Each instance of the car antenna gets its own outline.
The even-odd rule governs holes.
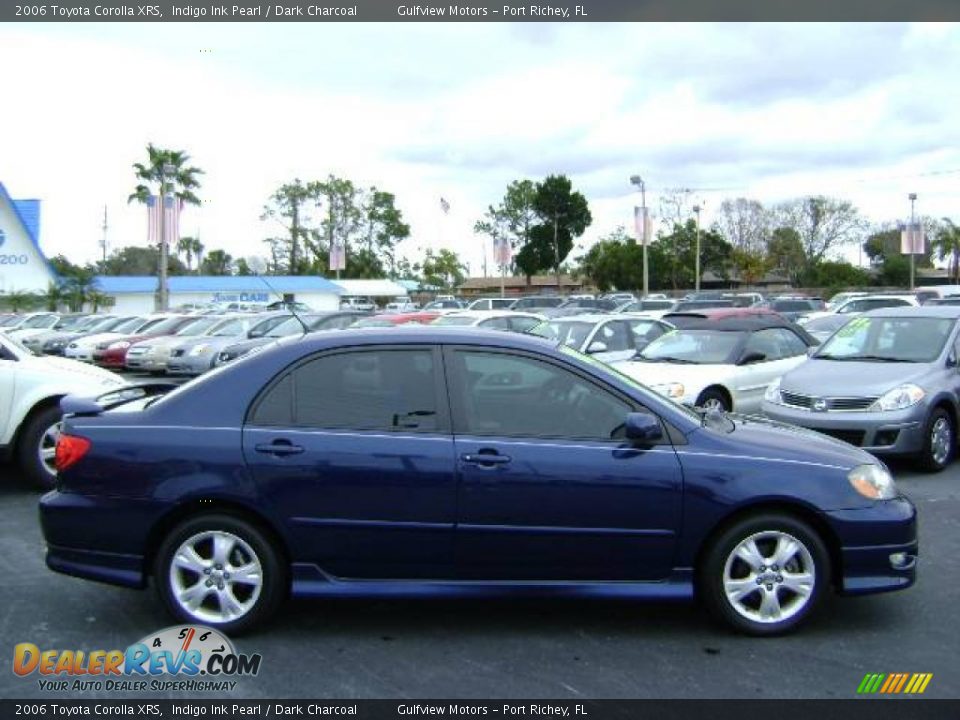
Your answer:
[[[297,312],[293,304],[293,303],[288,304],[284,301],[284,297],[261,275],[258,273],[254,273],[267,287],[270,291],[279,297],[281,302],[285,304],[290,312],[303,328],[304,334],[307,334],[311,331],[309,327]]]

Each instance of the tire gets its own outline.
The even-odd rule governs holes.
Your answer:
[[[53,465],[53,453],[59,432],[59,426],[62,415],[59,404],[45,409],[35,414],[24,427],[18,441],[17,452],[19,466],[30,482],[40,491],[51,491],[56,485],[56,471]]]
[[[922,470],[933,473],[942,471],[951,463],[955,455],[956,442],[955,431],[950,414],[942,408],[936,408],[928,418],[924,431],[924,446],[918,456],[918,464]]]
[[[761,514],[738,521],[712,542],[698,570],[698,593],[714,616],[738,632],[756,636],[775,636],[794,630],[814,611],[827,591],[831,576],[829,555],[822,539],[805,523],[786,515]],[[790,552],[777,559],[777,551]],[[747,563],[744,559],[752,556],[755,562]]]
[[[731,404],[725,393],[721,390],[717,388],[708,388],[699,395],[695,404],[699,407],[704,408],[711,408],[723,410],[725,412],[730,412],[732,408]]]
[[[188,519],[169,532],[158,550],[154,566],[154,581],[159,597],[170,613],[181,621],[205,625],[233,634],[238,634],[266,620],[277,608],[285,595],[287,570],[276,547],[258,527],[240,518],[224,514],[209,514]],[[222,557],[216,559],[214,547],[218,541],[222,543]],[[181,598],[192,590],[195,605]],[[195,559],[185,552],[188,547],[194,549]],[[187,560],[175,565],[177,555]],[[241,575],[250,582],[239,581]],[[244,567],[252,572],[239,572]]]

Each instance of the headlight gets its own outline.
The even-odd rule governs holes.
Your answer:
[[[205,344],[201,344],[193,347],[188,354],[190,356],[197,356],[203,354],[208,351],[210,346]]]
[[[855,490],[866,498],[881,500],[890,499],[896,497],[897,491],[893,478],[885,468],[875,464],[864,464],[856,467],[848,473],[848,480]]]
[[[683,398],[685,394],[685,388],[683,384],[674,382],[672,383],[667,383],[651,385],[650,387],[658,393],[674,400],[679,400]]]
[[[780,404],[781,400],[780,388],[781,386],[781,379],[777,377],[767,388],[764,395],[764,400],[768,402]]]
[[[925,396],[925,391],[917,385],[907,383],[897,387],[884,394],[871,407],[872,410],[888,411],[900,410],[908,408],[920,402]]]
[[[127,341],[120,341],[111,344],[107,346],[106,350],[118,350],[125,349],[130,347],[131,343]]]

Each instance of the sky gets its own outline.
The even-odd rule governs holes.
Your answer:
[[[99,258],[104,205],[108,210],[108,245],[146,245],[146,210],[126,200],[136,182],[131,165],[146,158],[146,143],[186,151],[202,170],[201,206],[184,212],[181,235],[198,235],[208,250],[220,247],[236,257],[266,255],[263,239],[284,232],[275,221],[260,221],[270,193],[284,182],[340,176],[393,193],[412,231],[399,252],[414,261],[428,248],[453,248],[477,276],[485,252],[493,275],[491,241],[473,233],[474,223],[513,180],[562,173],[587,197],[594,219],[574,256],[620,225],[632,226],[632,207],[640,201],[629,177],[641,175],[656,220],[660,195],[673,188],[688,188],[709,226],[724,198],[747,197],[773,204],[804,195],[823,194],[850,200],[874,224],[899,222],[909,215],[908,192],[918,193],[917,214],[960,219],[960,26],[934,24],[804,24],[476,23],[300,24],[17,24],[0,27],[0,62],[6,69],[0,139],[0,179],[14,197],[43,200],[41,244],[48,257],[62,253],[76,263]],[[451,204],[448,215],[440,211],[441,196]]]

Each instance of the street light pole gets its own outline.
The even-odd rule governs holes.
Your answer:
[[[915,287],[915,255],[914,250],[915,236],[915,202],[917,198],[917,193],[910,193],[908,197],[911,203],[911,216],[909,236],[911,240],[910,245],[910,288],[912,291]]]
[[[696,240],[695,263],[695,292],[699,294],[700,290],[701,275],[700,268],[701,241],[700,226],[700,219],[701,207],[699,204],[692,207],[696,215]]]
[[[159,228],[160,234],[157,305],[159,311],[164,312],[168,309],[168,298],[167,275],[168,253],[165,224],[166,204],[167,176],[175,173],[175,167],[169,163],[163,163],[160,169]]]
[[[641,193],[641,234],[642,252],[643,298],[649,294],[649,277],[647,223],[647,211],[645,199],[645,183],[639,175],[635,175],[630,178],[631,184],[638,186]]]

